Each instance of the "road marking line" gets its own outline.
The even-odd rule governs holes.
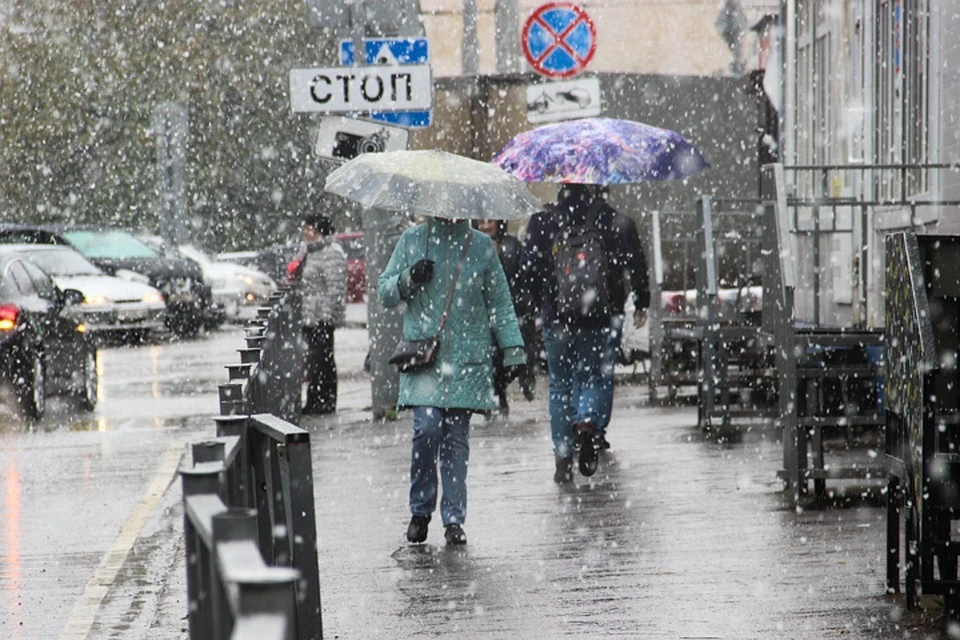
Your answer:
[[[126,558],[151,514],[161,500],[167,488],[175,477],[183,451],[183,443],[172,443],[163,455],[158,469],[144,495],[125,523],[116,539],[87,584],[84,591],[75,603],[58,640],[87,640],[99,610]]]

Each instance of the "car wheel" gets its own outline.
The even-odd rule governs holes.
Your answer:
[[[91,411],[96,407],[97,401],[98,379],[96,364],[96,350],[91,348],[87,350],[84,356],[83,375],[81,387],[76,390],[76,396],[80,403],[81,408],[86,411]]]
[[[18,398],[21,413],[28,419],[40,419],[44,415],[46,402],[45,377],[45,368],[41,354],[35,352],[30,354],[29,359],[24,364],[22,371],[22,382],[18,390]]]

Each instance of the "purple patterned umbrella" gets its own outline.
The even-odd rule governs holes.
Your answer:
[[[523,181],[576,184],[625,184],[646,181],[683,179],[710,166],[695,147],[677,132],[623,119],[589,118],[545,125],[517,135],[493,158],[492,162]]]

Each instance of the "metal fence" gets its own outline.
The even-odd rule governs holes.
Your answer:
[[[276,293],[247,328],[244,347],[238,350],[240,363],[228,365],[228,382],[220,386],[220,416],[216,418],[216,438],[193,445],[191,459],[182,466],[190,640],[321,640],[322,633],[316,523],[309,433],[292,423],[299,418],[302,370],[300,335],[300,292],[289,288]]]
[[[190,640],[275,638],[287,640],[319,640],[322,636],[318,558],[309,433],[272,415],[222,416],[217,419],[217,438],[193,445],[191,458],[181,469],[183,491]]]
[[[222,415],[269,413],[294,424],[298,423],[300,415],[303,372],[303,349],[301,335],[301,293],[297,287],[285,287],[273,294],[266,306],[259,309],[257,318],[246,328],[245,348],[238,349],[240,363],[228,365],[228,382],[219,386],[220,410]]]
[[[881,481],[885,476],[885,467],[873,458],[860,459],[850,456],[827,458],[833,453],[846,453],[859,430],[881,432],[883,423],[878,395],[882,380],[882,332],[856,325],[833,326],[798,320],[797,313],[798,272],[802,261],[796,249],[796,209],[810,203],[788,197],[784,166],[766,165],[763,174],[766,240],[763,297],[762,327],[775,346],[775,366],[778,383],[778,402],[777,421],[782,430],[783,468],[781,474],[796,503],[807,493],[809,482],[813,480],[815,495],[825,497],[827,480],[851,479]],[[843,444],[832,453],[827,441],[837,437]],[[830,201],[816,204],[827,208]],[[848,228],[837,232],[849,234]]]

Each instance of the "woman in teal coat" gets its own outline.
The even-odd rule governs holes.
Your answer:
[[[433,366],[419,372],[400,374],[398,408],[413,408],[413,435],[409,502],[412,516],[407,532],[408,541],[421,544],[427,537],[427,528],[436,505],[438,491],[437,464],[439,459],[442,494],[440,509],[447,544],[465,544],[466,537],[462,527],[466,514],[466,478],[469,450],[469,421],[472,413],[493,410],[496,406],[492,383],[491,339],[495,337],[507,367],[525,365],[523,344],[507,281],[492,240],[466,222],[435,218],[404,231],[378,283],[378,297],[388,309],[406,303],[403,318],[403,339],[408,340],[427,339],[437,332],[461,253],[469,236],[470,242],[442,334],[438,354]]]

